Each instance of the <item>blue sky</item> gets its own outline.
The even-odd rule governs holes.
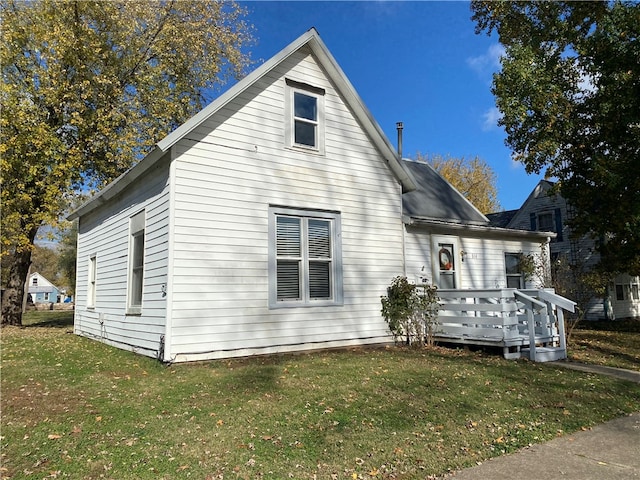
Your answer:
[[[499,69],[498,60],[501,48],[495,37],[475,34],[468,2],[342,1],[319,2],[315,1],[242,1],[241,5],[249,10],[248,22],[254,25],[257,44],[250,48],[252,58],[257,61],[267,60],[311,27],[315,28],[391,142],[396,145],[396,121],[404,122],[403,155],[411,158],[417,153],[470,158],[478,156],[487,162],[496,172],[499,201],[504,210],[519,208],[541,177],[526,174],[522,165],[511,160],[511,152],[504,144],[505,133],[498,125],[494,98],[490,91],[492,73]]]

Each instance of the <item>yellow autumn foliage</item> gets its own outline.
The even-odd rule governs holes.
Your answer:
[[[250,60],[243,49],[253,41],[252,27],[244,21],[245,10],[233,2],[204,1],[70,1],[36,0],[28,2],[1,0],[0,58],[3,80],[0,86],[0,181],[2,208],[2,255],[29,254],[38,228],[44,224],[55,225],[77,192],[100,188],[123,172],[148,153],[154,144],[208,103],[220,83],[242,75]]]
[[[430,163],[433,168],[461,193],[479,210],[484,214],[500,211],[501,207],[498,199],[496,183],[497,179],[494,171],[485,161],[477,156],[470,160],[463,157],[459,158],[437,155],[428,156],[417,153],[416,160]]]

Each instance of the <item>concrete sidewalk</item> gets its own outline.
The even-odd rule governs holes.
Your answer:
[[[480,465],[451,474],[450,478],[457,480],[499,480],[503,479],[534,480],[546,479],[583,480],[615,480],[640,479],[640,411],[630,415],[616,419],[597,426],[587,431],[581,431],[555,439],[546,443],[531,446],[517,453],[494,458]],[[626,380],[640,383],[640,372],[568,362],[552,362],[553,365],[599,374],[609,375]]]
[[[543,444],[534,445],[517,453],[494,458],[478,466],[463,470],[451,475],[454,480],[499,480],[503,479],[534,480],[548,479],[581,480],[617,480],[640,479],[640,412],[619,418],[597,426],[590,430],[564,436]]]

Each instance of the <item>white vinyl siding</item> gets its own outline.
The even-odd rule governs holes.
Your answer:
[[[171,321],[172,357],[177,361],[235,356],[392,341],[380,313],[380,297],[392,279],[402,272],[401,188],[383,159],[312,56],[298,51],[225,107],[218,115],[197,128],[175,147],[175,231]],[[317,301],[284,308],[270,308],[270,275],[275,275],[275,269],[269,269],[269,231],[269,208],[278,205],[295,207],[311,217],[317,212],[340,212],[340,240],[342,259],[342,303]],[[287,78],[323,88],[325,155],[307,148],[293,148],[282,141],[286,112]],[[317,272],[326,260],[318,259]]]
[[[89,309],[89,261],[78,262],[74,330],[79,335],[100,339],[104,342],[150,356],[156,356],[160,348],[161,338],[165,333],[166,301],[161,289],[167,284],[168,232],[169,207],[168,196],[168,164],[166,156],[153,168],[123,194],[112,199],[99,208],[79,220],[78,258],[89,258],[95,254],[97,258],[97,293],[94,308]],[[130,225],[131,217],[143,209],[145,213],[145,254],[142,302],[144,308],[139,315],[127,315],[129,272],[128,250],[131,239]]]
[[[505,260],[505,253],[512,252],[522,252],[526,254],[541,255],[541,243],[536,240],[510,238],[496,234],[475,234],[465,233],[456,235],[457,246],[456,269],[458,283],[456,288],[465,289],[480,289],[503,288],[507,287]],[[434,279],[439,270],[439,261],[438,256],[432,253],[433,245],[439,242],[447,243],[444,227],[437,233],[431,233],[427,228],[415,226],[408,226],[405,234],[406,248],[406,274],[410,280],[419,283],[437,283]],[[536,288],[539,284],[541,279],[533,278],[525,283],[524,288]],[[549,248],[546,244],[545,250]]]

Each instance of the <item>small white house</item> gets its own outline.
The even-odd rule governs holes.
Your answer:
[[[45,303],[60,303],[62,291],[38,272],[33,272],[28,279],[28,292],[31,297],[31,301],[36,304]]]
[[[404,274],[413,280],[433,282],[444,288],[493,288],[525,281],[509,257],[522,252],[538,252],[547,245],[549,234],[496,228],[428,165],[402,161],[314,29],[304,34],[156,145],[151,153],[70,216],[79,219],[75,333],[171,362],[175,362],[389,342],[392,338],[380,313],[380,299],[395,276]]]

